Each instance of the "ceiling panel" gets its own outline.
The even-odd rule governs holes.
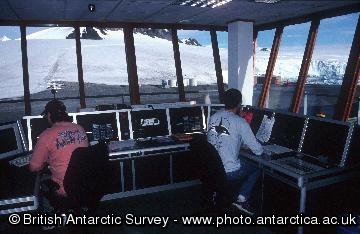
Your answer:
[[[0,19],[9,20],[13,20],[18,19],[17,17],[12,10],[12,9],[6,6],[1,6],[0,4]]]
[[[123,2],[119,5],[117,7],[107,18],[106,20],[111,21],[115,21],[119,20],[124,21],[138,21],[142,22],[145,18],[157,12],[168,5],[170,1],[148,1],[143,0],[139,1],[131,1]]]
[[[50,9],[56,9],[60,11],[64,10],[65,0],[10,0],[8,1],[12,8],[16,10],[17,9],[32,9],[36,14],[36,10],[40,8],[45,9],[49,8]]]
[[[175,0],[0,0],[0,20],[17,19],[18,15],[20,20],[67,21],[129,22],[148,23],[159,23],[170,24],[177,23],[181,24],[208,25],[226,26],[229,21],[240,20],[249,20],[254,21],[255,25],[264,24],[306,15],[326,10],[337,9],[341,7],[357,4],[355,10],[360,11],[360,0],[328,1],[312,1],[280,0],[280,2],[273,4],[256,3],[255,0],[235,0],[225,5],[213,9],[206,7],[206,8],[172,5]],[[95,4],[96,8],[95,12],[89,12],[88,7],[90,3]]]
[[[201,14],[210,10],[212,8],[207,8],[191,7],[174,5],[170,5],[165,8],[150,17],[146,18],[147,21],[152,22],[162,22],[177,23],[186,22],[200,14]]]
[[[99,21],[103,21],[107,16],[120,2],[117,0],[104,0],[100,1],[86,0],[78,0],[76,1],[67,1],[65,9],[64,18],[67,20],[75,21],[77,20],[86,21],[84,20]],[[90,4],[94,4],[95,6],[95,11],[91,13],[88,9],[88,5]]]
[[[62,15],[63,12],[61,11],[57,11],[56,9],[42,8],[37,8],[36,10],[36,14],[34,14],[34,10],[30,8],[28,9],[17,9],[16,12],[20,19],[35,20],[57,20],[63,18]]]
[[[259,24],[276,21],[288,18],[310,14],[319,11],[330,9],[334,7],[340,7],[350,3],[349,1],[342,2],[326,1],[282,1],[276,4],[265,4],[246,1],[234,1],[229,4],[222,7],[216,8],[202,14],[193,18],[193,21],[199,22],[201,24],[217,24],[226,25],[227,22],[239,19],[255,21],[255,24]],[[356,3],[353,0],[351,3]]]

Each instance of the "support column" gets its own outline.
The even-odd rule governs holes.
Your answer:
[[[222,72],[221,63],[219,52],[216,30],[211,29],[213,30],[210,30],[211,39],[212,43],[213,55],[215,67],[217,79],[217,83],[219,96],[220,103],[223,103],[224,87]]]
[[[177,80],[178,85],[179,99],[180,102],[184,102],[186,101],[185,94],[183,78],[182,71],[180,54],[178,40],[177,29],[173,29],[175,28],[171,29],[172,39],[173,48],[175,64]]]
[[[257,41],[258,31],[254,31],[253,36],[253,69],[254,85],[258,84],[257,83],[257,80],[255,79],[256,65],[256,55]]]
[[[293,93],[292,101],[290,109],[291,112],[298,113],[300,108],[302,98],[304,93],[308,72],[310,65],[314,48],[316,41],[318,30],[320,23],[320,19],[316,19],[311,22],[311,24],[307,40],[306,48],[305,49],[301,66],[297,82],[297,86],[296,87],[294,95]]]
[[[79,27],[75,27],[75,31],[76,49],[77,60],[78,78],[79,87],[80,103],[80,107],[82,108],[86,108],[85,94],[84,81],[83,76],[82,57],[81,48],[80,33],[80,29]]]
[[[347,120],[351,112],[352,105],[354,101],[356,93],[356,90],[360,73],[360,16],[359,16],[357,25],[350,52],[341,88],[340,94],[338,98],[334,115],[334,119],[345,121]]]
[[[135,50],[133,32],[133,28],[131,27],[124,27],[124,37],[125,49],[127,65],[128,78],[130,97],[131,104],[140,104],[140,98],[138,80]]]
[[[20,26],[21,38],[21,45],[22,57],[23,77],[24,98],[25,108],[25,115],[31,115],[31,107],[30,94],[29,81],[28,62],[27,49],[26,30],[26,26]]]
[[[269,60],[265,76],[265,78],[261,94],[259,100],[258,105],[260,108],[264,108],[266,104],[267,98],[269,94],[272,78],[273,71],[275,66],[278,53],[280,45],[282,35],[284,27],[282,26],[277,28],[275,33],[271,51]]]
[[[233,88],[237,89],[241,91],[243,96],[243,105],[252,105],[253,91],[254,82],[253,71],[253,22],[246,22],[239,21],[228,24],[228,67],[229,71],[228,80],[229,88]]]

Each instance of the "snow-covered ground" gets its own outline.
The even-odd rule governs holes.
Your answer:
[[[75,41],[65,39],[73,30],[73,28],[51,28],[28,35],[28,56],[31,93],[39,92],[47,88],[48,84],[53,80],[77,82],[77,65]],[[98,34],[105,40],[81,40],[84,77],[85,82],[97,83],[113,85],[128,85],[125,51],[122,31],[106,31],[106,35],[102,34],[97,28]],[[151,37],[138,33],[134,35],[139,84],[161,84],[161,80],[171,79],[176,80],[176,76],[172,45],[171,41]],[[0,99],[21,96],[23,92],[20,40],[7,40],[0,42]],[[346,67],[347,55],[344,57],[344,52],[350,49],[341,46],[328,48],[316,48],[309,72],[310,82],[331,83],[339,83]],[[180,44],[181,60],[184,78],[194,78],[198,84],[209,84],[216,83],[216,77],[211,46],[195,46]],[[281,48],[274,75],[280,75],[283,80],[296,81],[300,69],[304,48],[293,48]],[[270,51],[262,51],[258,48],[256,56],[256,75],[265,74]],[[227,64],[228,56],[227,49],[220,49],[224,80],[226,84],[228,79]]]

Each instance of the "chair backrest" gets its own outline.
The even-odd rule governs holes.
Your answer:
[[[198,159],[199,165],[200,179],[203,185],[207,187],[213,191],[221,191],[224,187],[226,183],[226,175],[224,167],[219,154],[213,145],[208,142],[206,135],[202,134],[194,134],[192,141],[190,143],[190,148]]]
[[[93,206],[97,204],[105,193],[109,176],[108,164],[108,150],[105,143],[99,143],[92,146],[79,148],[74,151],[71,157],[64,179],[64,188],[70,200],[75,204],[81,206]]]

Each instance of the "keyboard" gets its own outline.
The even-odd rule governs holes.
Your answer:
[[[135,140],[129,139],[131,140],[119,141],[112,141],[108,143],[109,152],[112,152],[121,151],[134,149],[135,143],[136,143]]]
[[[22,156],[14,159],[10,161],[9,162],[10,165],[13,165],[17,167],[22,167],[29,164],[30,160],[31,160],[32,154],[27,154],[29,155]]]
[[[275,160],[272,162],[280,166],[291,170],[294,171],[299,174],[304,174],[313,172],[318,171],[324,169],[324,168],[319,166],[305,161],[301,159],[295,158],[285,158],[281,159]]]
[[[156,147],[162,146],[173,145],[177,143],[172,138],[168,137],[154,137],[154,138],[143,140],[137,140],[135,145],[141,148],[145,148]]]

